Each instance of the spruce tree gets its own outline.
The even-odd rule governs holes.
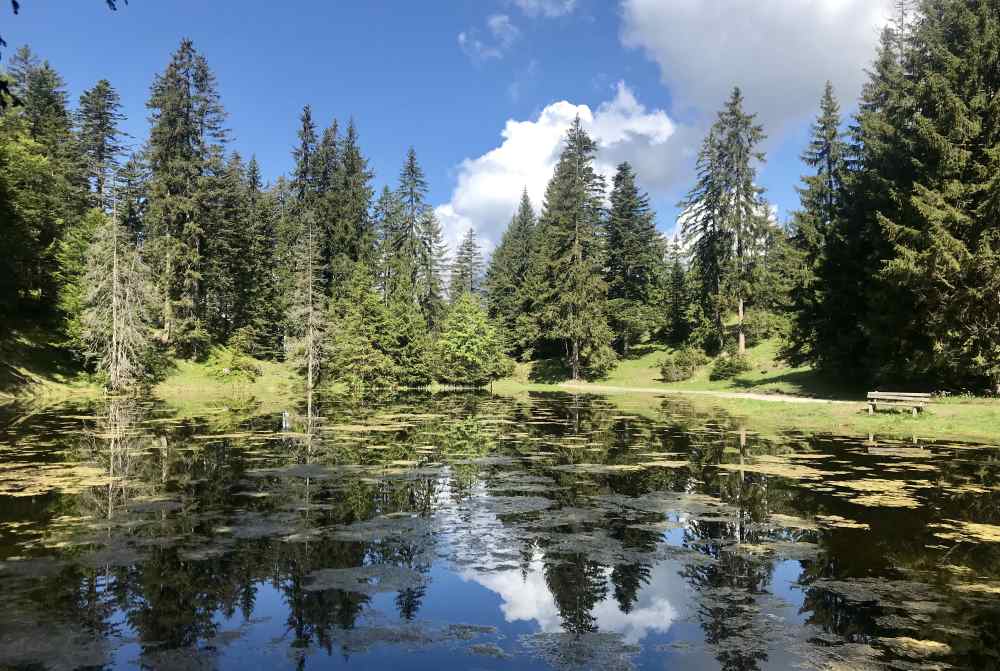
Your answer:
[[[143,155],[139,153],[133,153],[117,172],[117,181],[113,193],[120,221],[130,233],[136,242],[145,238],[145,219],[148,202],[147,192],[148,188],[149,174]]]
[[[610,324],[620,344],[622,354],[627,355],[630,347],[637,339],[652,329],[656,320],[653,303],[662,277],[663,263],[659,238],[646,194],[639,191],[635,174],[628,162],[619,165],[614,177],[610,211],[606,221],[607,261],[605,271],[610,311]]]
[[[488,266],[484,283],[486,302],[489,317],[497,323],[501,334],[507,344],[508,350],[520,354],[524,352],[529,342],[534,340],[534,333],[526,336],[518,330],[518,320],[520,316],[531,311],[526,303],[527,279],[530,268],[532,242],[536,224],[536,217],[526,189],[522,194],[518,209],[492,255]]]
[[[604,254],[601,238],[603,181],[593,168],[596,145],[583,128],[577,116],[567,133],[564,147],[547,190],[539,230],[546,234],[540,246],[544,253],[545,284],[540,296],[540,313],[545,335],[563,343],[565,362],[574,381],[585,373],[592,376],[603,374],[615,360],[610,345],[613,335],[607,324],[607,286],[602,277]]]
[[[437,328],[446,311],[446,304],[444,278],[444,270],[446,266],[447,248],[440,225],[433,211],[428,207],[424,212],[419,224],[418,230],[420,246],[420,253],[417,259],[416,283],[417,299],[428,329],[432,331]]]
[[[745,351],[743,320],[746,303],[750,298],[755,265],[763,249],[762,239],[769,223],[767,205],[762,196],[763,190],[756,185],[756,163],[763,162],[764,157],[757,147],[765,137],[761,126],[755,123],[755,115],[744,112],[742,92],[736,87],[704,141],[698,157],[696,183],[679,206],[682,210],[682,233],[691,249],[704,292],[704,306],[714,322],[719,350],[724,346],[723,312],[734,302],[738,313],[738,352]]]
[[[198,356],[206,351],[210,341],[203,317],[205,260],[202,255],[205,239],[205,190],[211,183],[204,179],[219,150],[213,149],[225,141],[224,118],[213,77],[204,58],[196,52],[190,40],[183,40],[163,74],[156,76],[147,106],[151,111],[152,124],[148,152],[150,171],[148,210],[146,220],[151,259],[162,289],[163,303],[160,320],[163,326],[162,338],[181,356]]]
[[[293,293],[289,300],[290,311],[288,322],[290,327],[289,356],[299,371],[304,374],[307,390],[313,390],[321,380],[323,371],[327,305],[322,273],[322,228],[311,211],[307,210],[300,215],[298,233],[294,251],[294,280]]]
[[[812,127],[812,138],[802,156],[803,163],[812,171],[802,177],[803,186],[798,188],[801,204],[800,209],[794,213],[791,243],[800,255],[803,267],[792,293],[792,312],[794,324],[784,355],[797,366],[809,362],[824,368],[831,363],[824,358],[829,343],[841,326],[827,310],[825,288],[836,279],[827,276],[841,270],[830,266],[827,251],[833,236],[838,234],[844,225],[848,148],[842,133],[839,108],[831,83],[827,82],[820,104],[820,112]]]
[[[477,294],[480,288],[483,262],[481,252],[474,228],[469,228],[459,245],[452,263],[448,295],[453,303],[464,293]]]
[[[450,384],[480,386],[509,373],[510,365],[505,353],[502,339],[490,322],[478,299],[467,291],[462,291],[458,295],[450,309],[433,344],[431,355],[433,359],[432,367],[438,380]]]
[[[391,332],[388,310],[376,290],[372,273],[364,264],[355,265],[344,297],[332,303],[328,322],[336,326],[330,329],[326,351],[329,368],[335,378],[345,383],[356,392],[366,389],[391,386],[395,383],[397,376],[396,364],[392,357],[395,346],[396,334]]]
[[[374,175],[361,151],[355,122],[351,120],[340,146],[340,157],[337,171],[334,176],[333,188],[337,198],[333,218],[336,223],[331,241],[332,257],[331,275],[335,284],[344,282],[349,278],[354,264],[363,263],[370,271],[374,271],[376,237],[372,212],[373,190],[371,184]]]
[[[86,291],[82,301],[81,328],[82,341],[87,344],[85,353],[105,380],[106,385],[112,392],[119,392],[142,382],[147,375],[152,336],[148,307],[151,294],[148,271],[131,239],[129,232],[114,217],[95,212],[100,220],[87,254],[87,270],[83,280]]]
[[[100,207],[108,208],[110,204],[107,184],[110,176],[119,167],[119,159],[125,148],[122,142],[125,135],[118,126],[125,118],[121,111],[120,96],[106,79],[100,79],[93,88],[85,91],[80,97],[78,110],[76,114],[79,140],[85,163],[87,174],[92,186],[95,204]]]
[[[280,293],[280,277],[277,265],[280,257],[277,232],[278,210],[274,195],[264,191],[259,165],[256,158],[252,157],[246,168],[244,199],[243,205],[246,229],[249,237],[248,251],[243,280],[247,285],[244,328],[248,328],[253,344],[252,355],[264,358],[276,358],[279,352],[284,318]]]

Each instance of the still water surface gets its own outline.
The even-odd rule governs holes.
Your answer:
[[[515,399],[478,394],[406,396],[362,405],[331,398],[274,412],[212,408],[185,418],[154,402],[117,401],[45,410],[7,409],[0,420],[0,669],[142,668],[225,669],[268,668],[444,669],[1000,669],[1000,448],[974,445],[890,443],[796,434],[760,437],[727,416],[698,414],[679,401],[540,394]]]

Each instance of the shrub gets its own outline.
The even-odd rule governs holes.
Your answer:
[[[790,324],[788,318],[765,310],[757,309],[749,309],[744,316],[743,329],[747,346],[754,346],[770,338],[783,335],[788,332]]]
[[[702,352],[692,347],[687,347],[671,355],[665,356],[660,365],[661,380],[668,382],[675,382],[690,379],[696,370],[708,362],[707,356]]]
[[[747,371],[751,369],[751,362],[747,356],[733,353],[724,353],[714,363],[710,373],[710,380],[719,380],[732,378],[739,374]]]
[[[230,348],[219,348],[212,351],[207,362],[207,368],[213,376],[219,379],[230,381],[244,380],[252,382],[258,378],[262,372],[259,366],[255,360]]]

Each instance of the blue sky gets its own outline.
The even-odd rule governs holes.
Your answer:
[[[480,0],[476,2],[342,1],[302,0],[290,4],[261,0],[136,0],[112,14],[101,0],[25,1],[17,18],[3,5],[3,35],[12,49],[26,42],[65,77],[74,104],[80,92],[104,76],[120,91],[128,119],[125,128],[141,143],[149,133],[145,103],[154,73],[161,72],[182,36],[191,38],[216,72],[237,151],[258,156],[268,179],[288,171],[301,107],[309,102],[319,123],[354,116],[379,186],[394,183],[407,147],[413,144],[430,181],[430,199],[452,240],[473,225],[487,241],[496,242],[524,186],[538,205],[565,123],[579,112],[600,143],[599,164],[606,171],[623,158],[633,162],[658,211],[658,226],[667,233],[675,226],[675,204],[693,181],[693,157],[707,124],[735,83],[745,88],[749,110],[758,112],[770,137],[765,147],[770,157],[759,178],[783,220],[797,202],[794,189],[802,169],[798,159],[824,80],[834,80],[846,111],[852,108],[885,15],[878,0]]]

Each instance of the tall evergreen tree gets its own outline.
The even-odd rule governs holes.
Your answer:
[[[125,135],[118,126],[126,118],[121,111],[121,104],[119,95],[106,79],[100,79],[93,88],[85,91],[80,97],[77,115],[78,134],[88,177],[92,186],[95,204],[105,208],[109,207],[108,181],[110,176],[119,167],[119,159],[125,148],[122,142]]]
[[[483,264],[481,251],[477,239],[475,229],[470,227],[457,249],[452,263],[449,290],[449,297],[453,303],[464,293],[477,294],[480,288]]]
[[[746,304],[750,296],[756,262],[762,249],[762,238],[768,226],[768,212],[762,189],[756,185],[756,165],[765,159],[757,147],[765,137],[761,126],[755,123],[755,115],[744,112],[742,92],[736,87],[705,139],[699,154],[697,182],[679,206],[682,210],[682,232],[692,249],[706,295],[705,302],[715,324],[720,349],[724,341],[723,312],[732,300],[738,309],[738,351],[745,351],[745,336],[742,323]]]
[[[206,349],[210,339],[203,320],[203,284],[204,262],[202,254],[205,238],[202,189],[206,188],[205,177],[214,153],[212,148],[225,142],[224,117],[213,77],[204,58],[196,52],[191,41],[184,39],[174,54],[164,73],[156,77],[147,106],[151,111],[152,124],[148,153],[151,175],[146,219],[151,258],[162,288],[164,300],[161,317],[163,328],[162,338],[181,356],[201,355]]]
[[[849,148],[842,134],[839,107],[831,83],[827,82],[820,104],[820,113],[812,127],[812,137],[802,157],[803,163],[814,172],[802,176],[803,186],[798,189],[802,207],[793,214],[792,244],[801,256],[803,268],[792,292],[792,311],[794,324],[785,356],[798,365],[810,361],[822,367],[831,363],[822,358],[828,347],[826,343],[835,338],[842,325],[827,310],[825,288],[836,279],[828,276],[840,271],[830,265],[826,251],[832,237],[840,232],[844,223],[848,152]]]
[[[420,251],[417,261],[416,283],[417,299],[426,323],[429,330],[435,330],[443,318],[446,311],[444,272],[446,266],[447,248],[440,225],[433,211],[428,207],[424,212],[418,227]]]
[[[394,385],[397,376],[397,368],[392,356],[395,346],[396,335],[390,329],[390,320],[388,310],[375,289],[372,271],[363,264],[357,264],[354,269],[344,297],[331,304],[329,321],[338,325],[329,332],[327,351],[329,367],[335,377],[344,382],[354,391]]]
[[[526,304],[527,280],[530,268],[531,249],[536,223],[536,216],[526,189],[522,194],[518,209],[492,255],[487,270],[485,281],[486,303],[489,317],[499,325],[501,335],[507,344],[508,350],[521,355],[534,339],[534,332],[526,337],[518,330],[518,318],[529,311]]]
[[[301,113],[298,135],[299,144],[293,151],[293,157],[295,165],[292,181],[292,188],[296,196],[302,204],[311,201],[316,191],[317,177],[317,138],[315,124],[312,119],[312,114],[310,105],[305,105]]]
[[[657,288],[662,280],[663,263],[661,246],[646,194],[639,191],[635,174],[628,162],[619,165],[614,177],[610,211],[606,221],[607,260],[605,274],[610,304],[610,325],[617,335],[622,354],[627,355],[630,347],[638,338],[652,329],[656,320],[653,304]]]
[[[336,194],[336,207],[334,213],[335,229],[331,240],[332,258],[331,275],[335,283],[342,283],[349,279],[353,266],[359,263],[363,264],[373,271],[375,266],[375,249],[376,239],[372,211],[373,190],[371,184],[374,175],[361,151],[355,122],[351,120],[340,146],[340,157],[334,179],[333,188]]]
[[[278,213],[274,195],[264,191],[260,169],[256,157],[252,157],[246,169],[243,210],[249,242],[243,281],[247,284],[244,328],[249,328],[253,347],[251,354],[264,358],[275,358],[279,352],[284,317],[280,293],[280,278],[278,270],[279,254],[277,228]]]
[[[135,241],[142,241],[146,238],[145,225],[145,217],[148,203],[147,198],[148,181],[150,176],[143,155],[134,152],[117,172],[117,183],[113,195],[116,205],[120,221],[130,233]]]
[[[87,288],[82,303],[81,334],[86,346],[85,353],[105,379],[108,389],[117,392],[142,382],[146,375],[152,341],[148,309],[151,292],[148,272],[127,230],[114,217],[97,212],[100,221],[87,254],[87,269],[83,284]]]
[[[545,257],[545,285],[540,298],[540,316],[545,335],[563,342],[566,364],[574,380],[584,375],[600,375],[614,362],[614,354],[610,347],[612,333],[607,324],[607,286],[602,277],[604,254],[601,238],[603,181],[593,168],[596,145],[583,128],[578,116],[567,132],[564,148],[547,189],[539,231],[544,231],[545,237],[540,241]]]

